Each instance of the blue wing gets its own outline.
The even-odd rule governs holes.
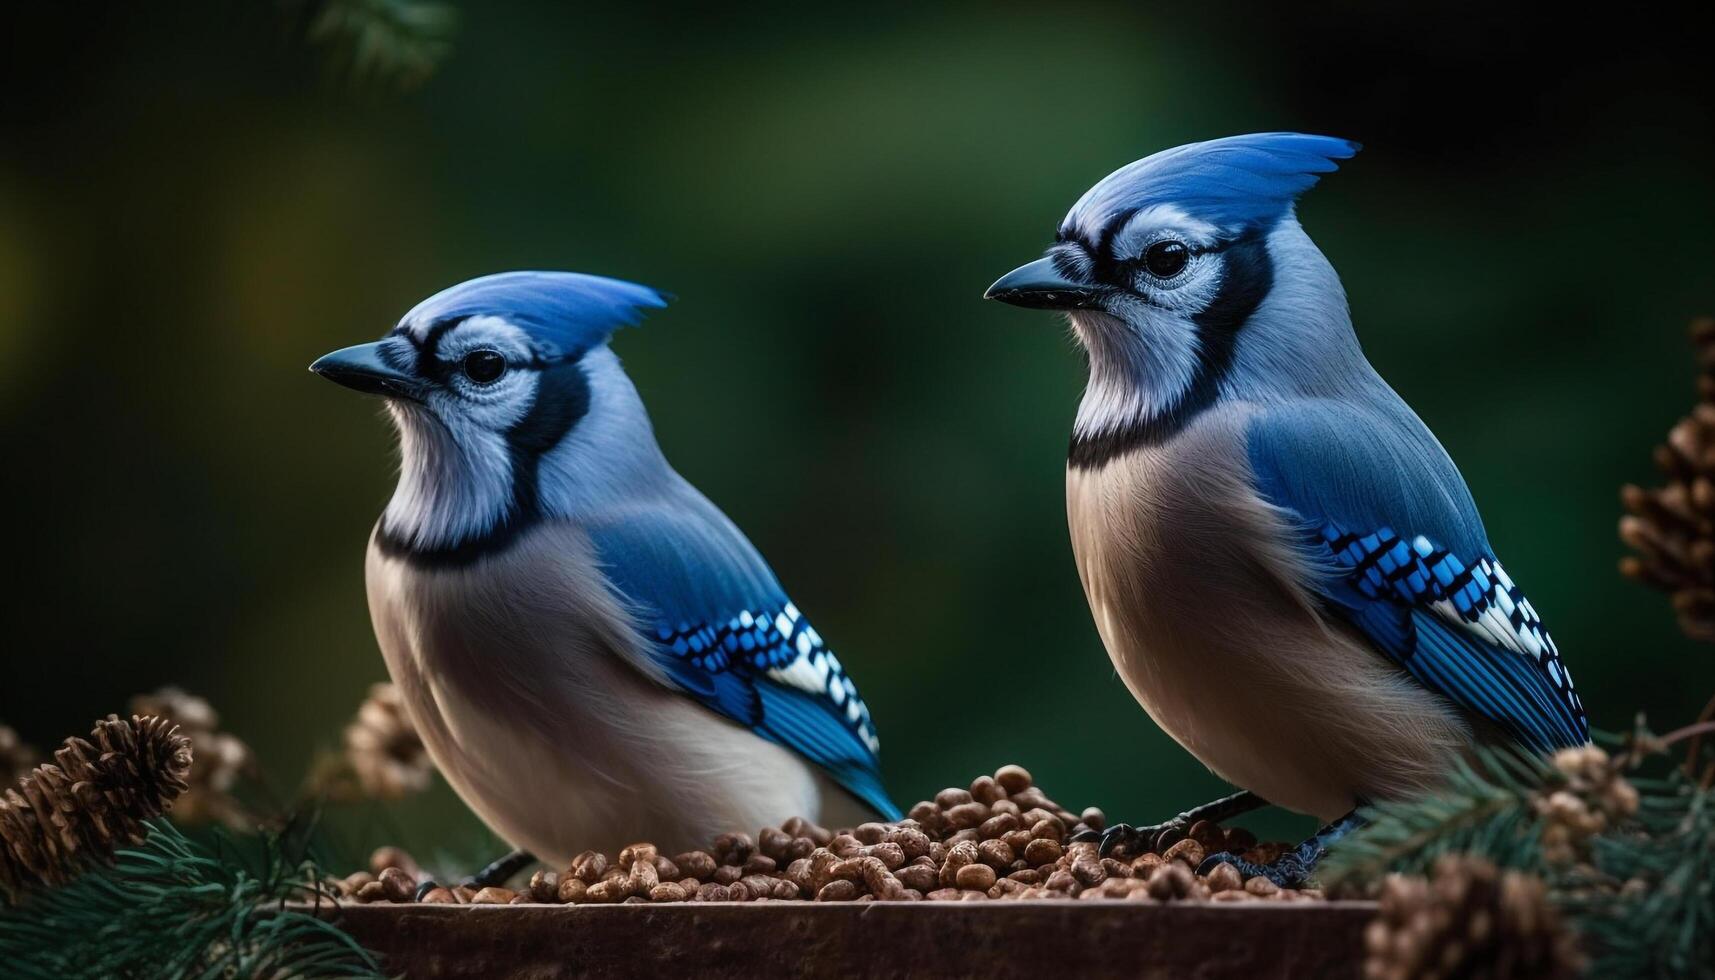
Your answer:
[[[1248,453],[1259,491],[1270,502],[1294,514],[1301,523],[1307,554],[1331,573],[1318,585],[1330,610],[1359,630],[1421,683],[1510,732],[1520,742],[1538,751],[1585,743],[1589,733],[1583,706],[1555,645],[1532,606],[1495,558],[1466,485],[1442,447],[1408,408],[1394,398],[1373,409],[1314,400],[1254,417],[1248,433]]]
[[[789,599],[756,549],[720,511],[688,485],[670,504],[641,505],[591,526],[591,537],[610,580],[642,616],[654,658],[673,684],[708,707],[815,762],[848,791],[888,819],[897,819],[900,813],[883,788],[878,767],[879,744],[868,709],[837,658]]]

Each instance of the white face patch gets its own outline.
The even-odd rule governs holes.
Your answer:
[[[1165,204],[1139,210],[1111,235],[1109,256],[1125,277],[1102,311],[1077,310],[1069,314],[1075,333],[1090,355],[1090,381],[1079,407],[1074,432],[1080,438],[1098,438],[1173,408],[1193,384],[1198,368],[1201,342],[1194,317],[1218,297],[1224,278],[1224,262],[1219,252],[1221,230]],[[1142,259],[1149,248],[1163,242],[1178,242],[1191,253],[1183,268],[1167,278],[1152,273]],[[1062,245],[1056,247],[1070,274],[1092,274],[1095,264],[1084,247]],[[1099,227],[1090,233],[1089,241],[1098,241],[1103,232]]]
[[[401,439],[401,470],[399,483],[382,519],[387,532],[425,550],[445,546],[490,531],[507,513],[513,499],[511,456],[506,433],[529,413],[541,379],[527,333],[498,317],[478,316],[457,323],[432,340],[432,333],[409,325],[407,330],[420,345],[432,344],[432,372],[439,377],[419,404],[391,400],[388,405]],[[503,359],[505,368],[490,381],[473,380],[465,366],[468,357],[490,351]]]

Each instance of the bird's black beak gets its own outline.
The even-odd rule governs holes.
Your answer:
[[[1051,259],[1043,258],[1015,269],[991,285],[983,297],[1026,308],[1064,310],[1099,308],[1110,288],[1073,282],[1060,274]]]
[[[381,343],[368,343],[345,348],[322,356],[309,366],[311,371],[341,385],[361,392],[420,401],[424,386],[420,380],[395,368],[381,357]]]

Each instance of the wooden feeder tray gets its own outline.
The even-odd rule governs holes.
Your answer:
[[[523,978],[618,977],[755,978],[772,976],[1054,978],[1358,978],[1362,974],[1363,930],[1375,912],[1374,903],[1353,901],[1208,903],[1030,900],[914,903],[698,903],[631,905],[553,905],[343,904],[321,910],[381,959],[385,973],[413,978]]]

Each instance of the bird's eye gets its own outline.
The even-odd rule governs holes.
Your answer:
[[[504,373],[506,366],[505,358],[497,351],[484,349],[470,352],[462,359],[462,369],[467,378],[478,384],[488,384],[497,380]]]
[[[1180,241],[1168,239],[1156,242],[1147,247],[1142,257],[1145,268],[1152,276],[1162,279],[1172,278],[1184,269],[1190,257],[1190,252],[1187,246]]]

